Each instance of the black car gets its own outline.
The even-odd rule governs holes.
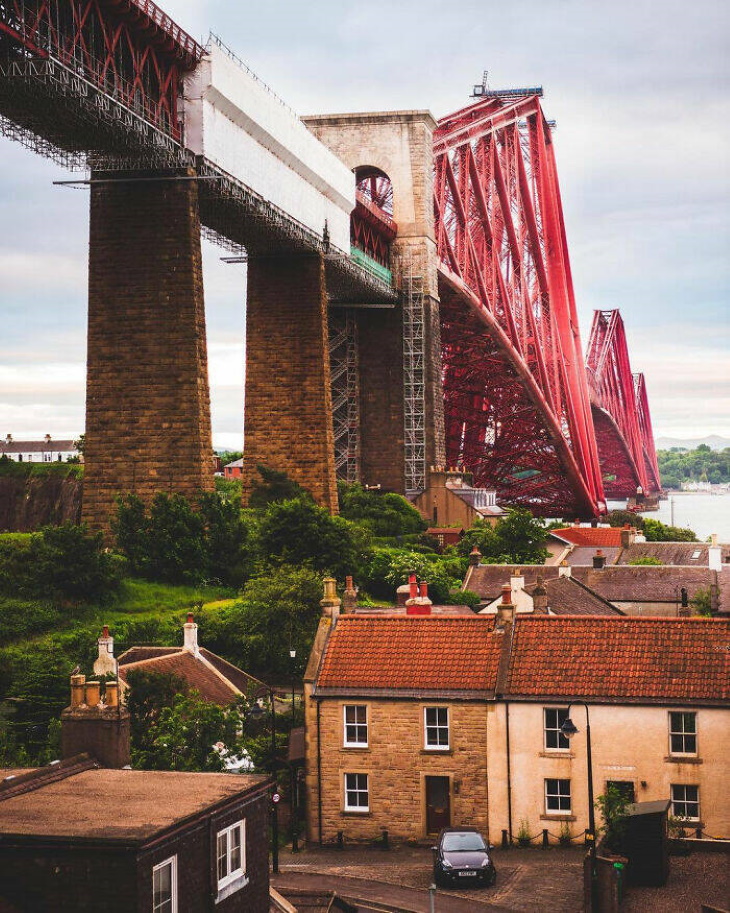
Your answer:
[[[434,852],[434,879],[438,886],[477,884],[481,886],[492,885],[496,882],[496,871],[490,853],[492,847],[487,845],[478,830],[474,828],[448,828],[441,831],[437,845],[432,848]]]

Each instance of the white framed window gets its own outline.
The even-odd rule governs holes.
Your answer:
[[[545,808],[547,814],[570,814],[571,810],[571,800],[570,779],[556,779],[546,778],[544,782],[545,786]]]
[[[669,711],[669,720],[670,755],[697,755],[697,735],[696,712]]]
[[[343,710],[344,746],[349,747],[368,747],[368,733],[367,710],[366,705],[344,705]]]
[[[699,787],[696,785],[684,785],[673,784],[671,787],[672,816],[689,820],[700,821],[699,798]]]
[[[449,731],[449,723],[448,708],[442,707],[426,707],[424,710],[424,747],[428,750],[448,750],[450,746]]]
[[[241,820],[217,833],[217,875],[219,891],[243,876],[245,872],[245,821]]]
[[[177,913],[177,855],[153,866],[153,913]]]
[[[544,708],[543,712],[544,716],[544,746],[546,750],[569,750],[569,741],[562,733],[560,728],[567,718],[568,714],[567,708]]]
[[[365,812],[369,812],[369,779],[368,774],[362,773],[345,773],[344,776],[345,811]]]

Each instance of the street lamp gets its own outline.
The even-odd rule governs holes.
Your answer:
[[[586,736],[587,758],[588,790],[589,820],[589,834],[590,858],[591,880],[590,888],[591,898],[591,913],[597,913],[598,909],[597,874],[595,817],[592,772],[591,739],[590,730],[589,711],[587,703],[581,700],[571,701],[568,707],[566,718],[560,728],[561,733],[568,739],[572,738],[579,731],[570,718],[570,708],[576,704],[580,704],[585,708],[586,716]]]
[[[290,758],[290,824],[292,848],[292,852],[295,853],[299,851],[298,844],[298,815],[297,786],[294,769],[293,762]],[[291,734],[294,728],[295,696],[295,669],[296,649],[290,648],[289,653],[291,664],[291,716],[290,747],[291,745]]]
[[[271,719],[270,723],[271,735],[271,771],[273,779],[272,808],[272,872],[277,875],[279,871],[278,860],[278,803],[280,798],[277,785],[275,771],[276,733],[275,718],[274,691],[270,687],[268,691]],[[266,713],[256,699],[255,705],[247,712],[247,717],[259,722]]]

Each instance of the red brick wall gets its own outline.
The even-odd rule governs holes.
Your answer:
[[[156,492],[179,492],[190,498],[199,490],[212,490],[214,484],[197,187],[195,181],[122,182],[92,184],[90,230],[88,359],[83,517],[92,527],[107,530],[117,493],[133,492],[148,502]]]

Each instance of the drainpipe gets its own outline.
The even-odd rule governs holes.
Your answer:
[[[323,843],[322,820],[322,782],[321,759],[321,701],[317,699],[317,768],[318,790],[318,836],[319,844],[321,847]]]
[[[510,741],[509,710],[509,703],[505,700],[506,726],[506,756],[507,766],[507,793],[508,815],[508,832],[511,846],[513,837],[512,824],[512,807],[511,784],[511,764]]]

